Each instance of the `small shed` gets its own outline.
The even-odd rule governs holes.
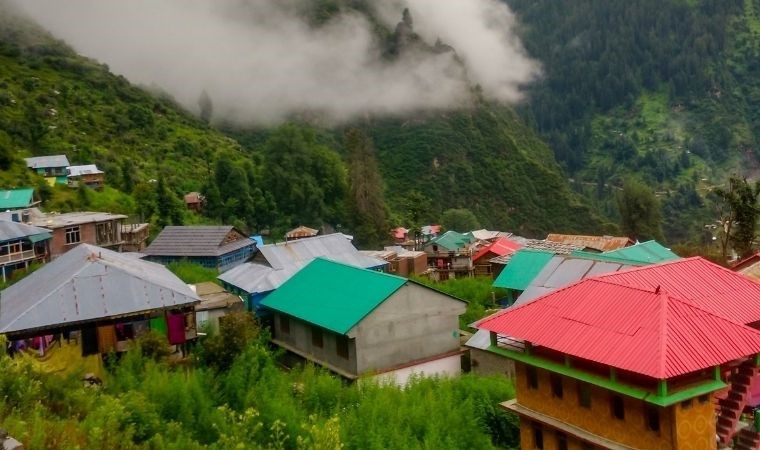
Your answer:
[[[71,164],[65,155],[50,155],[48,156],[42,156],[25,158],[26,163],[28,168],[32,170],[36,173],[48,179],[51,184],[66,184],[68,174],[67,169]]]
[[[166,226],[143,252],[148,260],[164,264],[185,260],[224,272],[246,262],[252,257],[256,250],[255,242],[232,226]]]
[[[99,190],[103,188],[105,184],[105,173],[99,169],[95,164],[90,164],[88,165],[70,166],[67,168],[68,174],[68,186],[74,188],[82,185]]]
[[[215,330],[219,330],[219,319],[224,316],[231,313],[245,310],[244,302],[242,298],[226,291],[216,283],[210,282],[204,282],[190,286],[200,298],[200,303],[195,306],[197,326],[202,330],[208,328]]]
[[[0,190],[0,211],[16,210],[30,208],[40,203],[40,202],[34,200],[34,188],[19,188],[21,189]]]

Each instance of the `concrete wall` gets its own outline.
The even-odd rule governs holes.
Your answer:
[[[322,329],[323,343],[322,349],[312,344],[312,325],[289,316],[289,333],[283,332],[279,313],[275,312],[272,330],[274,338],[295,348],[309,359],[318,364],[332,366],[354,376],[358,376],[357,367],[356,346],[353,339],[349,339],[348,348],[348,360],[337,354],[337,341],[338,335],[328,330]]]
[[[386,369],[459,349],[458,316],[465,312],[466,304],[438,292],[409,282],[397,291],[373,311],[347,334],[356,340],[357,366],[358,374]]]
[[[472,372],[481,375],[498,375],[505,376],[509,378],[514,378],[515,374],[515,365],[513,360],[497,354],[484,350],[473,348],[469,348],[470,358],[470,366]]]
[[[402,387],[406,385],[413,376],[458,376],[461,372],[461,354],[457,354],[410,366],[379,374],[370,378],[385,383],[390,383]]]

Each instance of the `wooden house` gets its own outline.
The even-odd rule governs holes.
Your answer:
[[[200,301],[191,289],[163,266],[86,244],[81,244],[0,293],[0,334],[5,334],[11,341],[61,333],[67,336],[76,336],[83,356],[121,351],[127,349],[127,342],[150,329],[155,329],[167,336],[167,344],[181,344],[194,335],[194,305]]]
[[[760,332],[759,283],[700,258],[686,258],[592,277],[540,297],[517,308],[511,308],[477,322],[477,327],[490,333],[489,352],[514,360],[516,369],[516,399],[501,406],[520,415],[521,448],[626,448],[711,449],[731,446],[736,449],[757,448],[760,436],[754,427],[740,420],[743,414],[751,416],[760,404],[760,370],[757,357],[760,352]]]
[[[569,244],[579,246],[583,250],[595,252],[605,252],[619,249],[636,244],[633,240],[627,237],[607,236],[569,235],[559,234],[548,234],[546,241],[564,244]]]
[[[409,250],[400,245],[386,247],[382,250],[376,250],[360,251],[365,255],[384,260],[388,262],[388,267],[387,272],[393,274],[405,277],[412,275],[421,275],[426,273],[428,269],[427,262],[427,254],[422,251],[417,251]]]
[[[24,211],[29,224],[51,230],[52,236],[50,243],[51,256],[55,258],[81,243],[93,245],[117,251],[122,251],[123,239],[121,233],[122,224],[128,216],[116,214],[97,212],[44,213],[35,208]]]
[[[75,188],[81,185],[84,185],[90,188],[101,190],[105,184],[105,173],[99,169],[93,164],[89,165],[69,166],[67,169],[68,173],[67,178],[67,183],[69,187]]]
[[[485,276],[492,277],[496,275],[500,266],[490,262],[494,258],[513,254],[523,246],[518,242],[510,240],[509,238],[500,236],[495,238],[475,252],[472,258],[475,276]]]
[[[224,272],[248,261],[254,254],[256,250],[255,242],[232,226],[166,226],[144,251],[146,259],[163,264],[185,260]]]
[[[66,184],[68,173],[67,169],[70,165],[69,161],[65,155],[52,155],[45,156],[25,158],[26,163],[28,168],[32,170],[39,175],[45,177],[50,184]]]
[[[288,241],[317,236],[319,234],[319,230],[311,228],[304,226],[301,226],[289,231],[285,234],[285,239]]]
[[[219,320],[228,314],[235,312],[240,312],[245,310],[245,305],[242,298],[226,291],[222,287],[215,283],[211,282],[205,282],[191,285],[191,287],[201,300],[195,307],[197,325],[201,330],[208,329],[219,332]]]
[[[474,269],[472,258],[473,254],[473,244],[477,243],[477,240],[469,234],[463,234],[450,230],[430,240],[424,245],[423,250],[427,255],[428,261],[428,266],[432,268],[431,276],[438,281],[443,281],[452,278],[464,276],[472,276]]]
[[[261,302],[262,306],[274,311],[273,342],[290,353],[320,365],[352,381],[364,376],[378,377],[402,385],[414,374],[435,375],[458,375],[461,369],[458,327],[458,316],[465,312],[465,302],[401,277],[347,265],[317,257]]]
[[[188,209],[197,213],[201,212],[203,208],[204,197],[198,192],[191,192],[184,195],[184,203]]]
[[[123,240],[122,251],[127,252],[141,252],[146,248],[150,230],[150,223],[133,223],[131,224],[122,224],[121,229],[121,235]]]
[[[32,262],[47,262],[50,258],[49,244],[52,237],[49,230],[13,221],[0,220],[0,268],[3,283],[16,270],[28,268]]]
[[[356,249],[345,235],[338,233],[324,235],[260,246],[252,262],[243,264],[222,274],[218,278],[227,290],[243,297],[246,301],[247,309],[262,314],[259,305],[262,300],[315,258],[321,257],[358,267],[381,271],[385,271],[388,263],[381,259],[366,255]]]

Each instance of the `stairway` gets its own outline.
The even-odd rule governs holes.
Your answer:
[[[760,372],[760,368],[755,366],[750,362],[745,362],[740,366],[735,374],[731,377],[729,390],[727,396],[719,401],[720,409],[717,420],[716,429],[720,445],[725,447],[734,436],[736,431],[736,426],[746,405],[750,393],[750,389],[754,379]]]
[[[733,448],[735,450],[756,450],[760,449],[760,433],[756,432],[753,428],[749,427],[740,430],[736,435],[736,439]]]

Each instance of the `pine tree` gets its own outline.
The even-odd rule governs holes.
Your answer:
[[[349,173],[348,219],[354,233],[357,245],[373,248],[382,244],[388,232],[387,214],[383,191],[383,185],[372,141],[362,130],[352,129],[346,133],[346,144],[348,151]]]

